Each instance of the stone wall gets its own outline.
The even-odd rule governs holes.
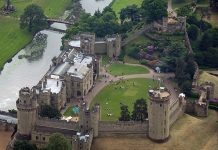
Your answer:
[[[170,110],[170,120],[169,118],[170,122],[170,127],[174,124],[177,119],[184,114],[186,105],[186,101],[183,99],[179,99],[179,98],[171,105]]]
[[[107,54],[107,46],[106,41],[96,41],[95,44],[95,51],[94,49],[95,53],[96,54]]]
[[[0,131],[9,131],[13,132],[14,130],[15,124],[7,123],[6,121],[0,120]]]
[[[64,120],[51,119],[47,118],[38,118],[36,122],[36,125],[39,126],[44,126],[54,128],[58,128],[62,129],[65,128],[63,129],[75,130],[77,131],[79,127],[77,122],[68,122]]]
[[[133,134],[142,135],[146,135],[148,131],[148,121],[144,122],[137,122],[131,121],[123,122],[117,121],[119,122],[100,121],[99,124],[99,136],[111,136],[119,134],[120,135],[124,134],[128,135],[128,134],[132,135]]]

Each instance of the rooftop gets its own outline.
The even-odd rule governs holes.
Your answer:
[[[81,44],[80,40],[73,40],[75,41],[71,41],[70,40],[69,45],[76,48],[80,48],[80,44]]]
[[[56,93],[56,94],[60,92],[62,87],[62,81],[58,79],[47,79],[47,83],[45,88],[43,88],[43,91],[46,92],[49,90],[51,90],[52,93]]]
[[[151,95],[156,98],[160,98],[161,99],[166,98],[170,96],[170,93],[163,87],[158,88],[160,89],[150,90],[149,91],[150,95]]]

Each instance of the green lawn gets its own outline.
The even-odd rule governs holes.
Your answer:
[[[189,4],[194,0],[184,0],[184,2],[177,2],[177,0],[172,0],[172,4],[173,8],[179,8],[185,5]],[[202,0],[198,2],[197,5],[199,7],[205,7],[209,6],[209,1],[207,0]]]
[[[0,16],[0,37],[1,35],[0,42],[0,68],[2,68],[5,62],[12,57],[23,47],[29,42],[31,41],[32,37],[33,36],[26,31],[24,31],[20,30],[19,26],[19,22],[17,19],[10,17],[6,17]]]
[[[145,68],[141,66],[132,66],[124,64],[116,63],[114,63],[110,65],[107,69],[108,72],[113,75],[119,76],[123,75],[138,74],[142,74],[149,73],[148,69]]]
[[[119,14],[122,8],[126,8],[128,6],[135,4],[140,7],[143,1],[144,0],[115,0],[112,5],[112,9],[114,10],[118,17],[119,15]]]
[[[34,3],[39,5],[44,9],[45,13],[48,17],[56,17],[56,18],[62,15],[65,9],[71,2],[71,0],[19,0],[13,0],[12,2],[16,9],[16,12],[11,14],[11,16],[1,16],[0,14],[0,70],[7,61],[8,60],[12,57],[22,48],[28,43],[30,42],[33,36],[26,31],[20,29],[19,27],[19,23],[18,18],[23,12],[25,7],[30,4]],[[4,5],[4,0],[0,0],[0,8]]]
[[[20,17],[20,16],[23,12],[26,7],[27,6],[33,3],[38,5],[42,7],[46,15],[46,16],[54,18],[52,17],[55,17],[56,18],[62,15],[67,6],[71,3],[72,0],[13,0],[12,3],[15,7],[16,8],[16,12],[11,15],[15,17]],[[0,0],[0,7],[2,7],[5,0]]]
[[[101,91],[97,95],[92,102],[92,106],[96,103],[100,104],[101,108],[101,120],[114,121],[118,119],[120,115],[120,103],[127,105],[129,107],[129,111],[132,112],[134,103],[136,99],[143,98],[148,99],[148,94],[149,86],[153,86],[157,85],[157,82],[150,79],[142,79],[138,78],[140,79],[131,79],[113,83],[110,85],[106,87]],[[107,114],[112,114],[112,116],[108,116]]]

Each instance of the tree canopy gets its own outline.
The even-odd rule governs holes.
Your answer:
[[[132,114],[132,120],[137,121],[144,121],[146,120],[148,116],[147,109],[147,105],[145,100],[143,99],[137,99],[135,103],[134,102],[134,106]]]
[[[156,21],[162,19],[162,18],[167,16],[167,2],[164,0],[144,0],[142,4],[142,7],[141,7],[143,10],[143,16],[145,16],[149,22]]]
[[[140,16],[141,18],[140,13],[140,9],[136,6],[138,5],[130,5],[132,6],[127,6],[127,7],[122,9],[120,13],[120,16],[121,24],[123,24],[124,20],[128,20],[127,19],[131,21],[131,22],[135,24],[136,23],[140,21]]]
[[[35,33],[45,28],[46,26],[47,28],[47,23],[46,16],[45,16],[43,11],[41,7],[37,5],[33,4],[32,4],[28,6],[24,9],[24,13],[21,15],[20,20],[20,26],[22,29],[27,28],[29,32]]]
[[[120,110],[121,108],[121,114],[119,120],[120,121],[130,121],[131,117],[130,118],[130,113],[128,109],[128,106],[124,105],[121,105]]]
[[[72,149],[70,144],[68,140],[64,137],[65,136],[59,133],[55,133],[49,138],[49,142],[46,148],[46,150],[70,150]]]
[[[37,150],[37,149],[36,145],[34,145],[26,141],[18,141],[16,142],[15,142],[14,146],[14,150]]]
[[[199,32],[199,28],[195,25],[190,25],[190,26],[187,31],[188,33],[189,38],[192,40],[196,40],[198,38]]]
[[[41,107],[40,116],[43,117],[53,118],[60,119],[61,115],[60,111],[55,108],[51,107],[53,106],[47,105],[42,105]]]

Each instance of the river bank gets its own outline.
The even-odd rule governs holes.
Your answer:
[[[20,89],[24,87],[30,87],[30,88],[38,83],[44,75],[49,69],[51,63],[51,59],[55,56],[57,56],[61,53],[60,48],[62,44],[62,40],[61,39],[64,35],[65,34],[59,32],[48,30],[44,30],[43,33],[48,35],[47,36],[47,44],[42,56],[36,60],[32,61],[24,58],[19,60],[18,56],[23,55],[25,55],[25,49],[21,50],[17,50],[20,51],[13,57],[11,62],[10,63],[6,63],[0,75],[0,110],[7,111],[10,109],[16,109],[16,105],[15,101],[17,100],[19,92]],[[107,0],[107,2],[103,3],[101,2],[103,1],[97,1],[81,0],[81,5],[85,11],[88,13],[92,13],[101,8],[101,10],[109,4],[107,3],[113,0]],[[87,6],[95,5],[95,4],[100,7],[93,7],[93,10],[88,9],[89,7]],[[16,31],[14,34],[10,33],[11,38],[12,37],[16,35]],[[85,2],[91,4],[89,5],[83,5]],[[17,35],[15,40],[19,39],[19,35]],[[66,28],[61,25],[60,29],[61,28]],[[10,41],[11,45],[13,45],[12,41]],[[8,52],[11,49],[9,48]],[[2,43],[1,39],[0,43]],[[0,50],[4,51],[4,49]]]
[[[7,146],[7,145],[11,139],[12,132],[2,131],[0,131],[0,150],[5,150]]]
[[[4,65],[9,61],[10,61],[13,56],[29,43],[30,43],[33,37],[33,35],[25,30],[21,30],[19,26],[19,16],[22,14],[25,7],[32,3],[32,1],[23,1],[14,3],[16,10],[16,12],[11,14],[12,15],[8,16],[0,15],[0,27],[1,25],[0,32],[1,37],[0,40],[0,70],[2,70]],[[61,16],[64,12],[67,7],[72,3],[72,0],[62,0],[64,1],[56,0],[37,0],[35,3],[43,8],[44,12],[45,12],[46,16],[53,18],[57,18]],[[3,5],[5,1],[0,1],[0,9]]]

